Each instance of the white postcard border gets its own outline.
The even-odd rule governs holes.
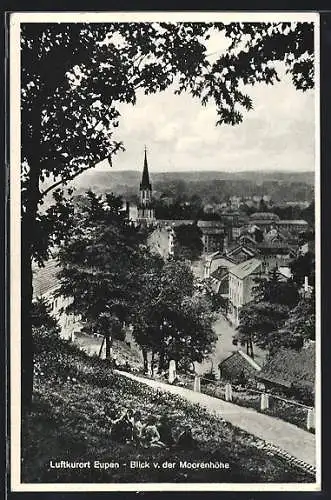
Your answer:
[[[222,12],[218,11],[198,12],[155,12],[18,12],[10,14],[10,127],[10,295],[10,322],[11,326],[10,339],[10,406],[11,416],[10,439],[10,460],[11,492],[35,492],[122,491],[321,491],[321,351],[320,258],[320,93],[319,71],[320,65],[319,14],[315,12]],[[21,473],[20,401],[21,385],[21,353],[20,338],[21,322],[20,285],[21,281],[20,256],[21,239],[20,226],[21,206],[20,183],[20,169],[21,157],[20,132],[20,24],[31,22],[103,22],[175,22],[184,20],[190,22],[260,22],[287,21],[314,22],[315,62],[315,167],[316,277],[316,450],[316,483],[310,483],[156,483],[104,484],[84,483],[46,484],[22,483],[20,479]]]

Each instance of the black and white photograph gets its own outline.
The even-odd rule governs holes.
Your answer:
[[[319,19],[317,13],[184,12],[43,12],[10,14],[10,323],[11,491],[255,491],[319,491],[321,487],[320,285]]]

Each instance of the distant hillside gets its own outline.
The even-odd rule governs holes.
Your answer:
[[[291,172],[273,171],[249,171],[229,172],[206,170],[198,171],[155,172],[151,171],[150,175],[152,182],[157,183],[177,181],[192,182],[203,181],[226,180],[246,180],[258,184],[264,181],[295,182],[302,182],[310,185],[314,185],[314,172],[299,172],[295,171]],[[75,183],[77,188],[86,187],[90,185],[106,186],[117,185],[119,184],[138,187],[141,176],[141,172],[137,171],[118,171],[110,169],[106,171],[91,170],[76,178]]]
[[[251,172],[225,172],[204,170],[206,171],[179,172],[150,172],[153,189],[156,194],[166,193],[175,196],[180,194],[190,196],[197,194],[207,203],[215,199],[223,199],[229,196],[235,195],[244,196],[269,194],[275,202],[288,201],[302,201],[311,200],[314,195],[314,172],[282,172],[278,171],[270,172],[255,171]],[[111,169],[107,171],[92,170],[79,177],[73,182],[79,194],[89,189],[98,192],[114,192],[129,198],[136,196],[138,192],[141,173],[137,171],[125,171],[119,172]]]

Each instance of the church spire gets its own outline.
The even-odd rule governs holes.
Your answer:
[[[145,145],[144,160],[144,164],[143,169],[142,180],[140,184],[140,190],[150,190],[150,192],[152,188],[149,177],[148,165],[147,158],[147,150]]]
[[[145,145],[144,156],[144,163],[143,168],[142,179],[140,185],[140,202],[138,206],[138,215],[137,220],[139,224],[150,225],[154,223],[155,219],[155,212],[153,204],[152,195],[152,186],[150,182],[148,167],[146,146]]]

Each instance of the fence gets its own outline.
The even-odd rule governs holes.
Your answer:
[[[293,400],[290,400],[275,394],[252,388],[240,388],[232,384],[209,379],[205,377],[196,375],[187,374],[180,377],[180,382],[182,386],[192,389],[197,392],[201,392],[214,397],[233,403],[237,405],[255,409],[256,410],[284,420],[294,424],[311,432],[315,431],[315,412],[314,408]]]

